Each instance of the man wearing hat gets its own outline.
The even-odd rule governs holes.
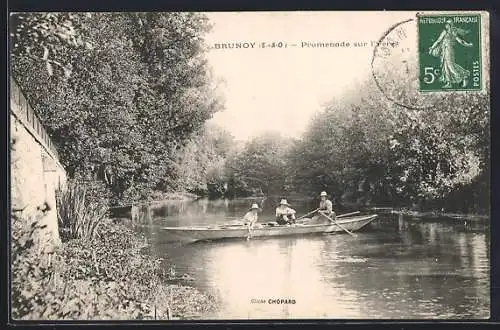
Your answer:
[[[279,225],[284,225],[288,224],[295,223],[295,215],[296,211],[289,206],[291,206],[287,201],[286,199],[281,199],[280,203],[276,209],[276,220]]]
[[[327,197],[327,193],[324,191],[320,193],[320,198],[321,198],[319,206],[318,211],[320,211],[331,218],[335,220],[336,215],[334,211],[333,210],[333,204]],[[311,221],[312,223],[316,223],[327,222],[328,219],[325,219],[322,214],[318,212],[317,214],[312,217]]]
[[[257,203],[253,203],[248,211],[244,216],[243,218],[244,222],[248,225],[249,233],[249,239],[251,236],[251,230],[253,229],[254,225],[258,220],[258,214],[261,210]]]

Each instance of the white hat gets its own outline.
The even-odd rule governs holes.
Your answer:
[[[320,197],[321,197],[325,196],[326,198],[327,194],[325,191],[323,191],[320,193]]]
[[[254,203],[250,206],[252,207],[248,210],[251,210],[256,209],[260,211],[261,209],[258,205],[257,203]]]
[[[290,205],[287,201],[286,199],[281,199],[281,200],[279,204],[279,205],[283,205],[290,206]]]

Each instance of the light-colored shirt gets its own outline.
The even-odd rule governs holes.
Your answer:
[[[248,211],[244,216],[243,218],[245,222],[254,223],[258,221],[258,214],[251,211]]]
[[[324,200],[320,201],[319,209],[323,212],[329,215],[330,214],[333,212],[333,205],[331,201],[327,199],[328,200],[322,201]]]
[[[295,210],[289,207],[283,207],[285,208],[279,207],[277,207],[276,210],[276,217],[283,216],[294,216],[296,212]]]

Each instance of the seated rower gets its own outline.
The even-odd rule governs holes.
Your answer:
[[[249,234],[248,238],[251,238],[252,234],[252,230],[254,227],[258,220],[258,214],[261,210],[257,203],[253,203],[247,213],[244,215],[243,220],[248,227],[249,231]]]
[[[294,224],[295,222],[295,215],[296,211],[290,207],[292,205],[288,204],[288,203],[286,199],[282,199],[279,205],[276,209],[276,220],[279,225]]]
[[[258,214],[261,210],[257,203],[253,203],[248,211],[244,216],[243,219],[245,224],[252,228],[258,220]]]
[[[318,210],[311,220],[311,223],[327,223],[332,221],[330,220],[324,216],[322,215],[324,214],[326,215],[334,220],[335,220],[336,216],[335,212],[333,210],[333,204],[328,198],[327,194],[325,191],[321,192],[320,197],[321,198]],[[321,211],[323,214],[322,214],[318,212]]]

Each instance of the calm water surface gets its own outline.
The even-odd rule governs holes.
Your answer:
[[[379,218],[355,238],[345,234],[327,234],[318,236],[196,243],[191,244],[172,242],[168,236],[158,230],[162,226],[173,226],[224,223],[242,216],[250,204],[250,200],[224,201],[172,201],[154,208],[148,216],[144,214],[139,229],[153,240],[153,254],[165,259],[165,269],[170,272],[170,265],[174,264],[176,273],[186,274],[195,280],[188,283],[203,291],[218,296],[221,301],[220,313],[206,318],[240,319],[245,318],[399,318],[424,319],[428,318],[473,319],[489,318],[490,300],[489,271],[489,228],[471,230],[462,224],[443,220],[426,220],[406,218],[391,214],[379,214]],[[271,221],[275,206],[275,201],[265,200],[262,221]],[[309,201],[295,201],[294,206],[300,215],[316,207]],[[268,304],[269,299],[294,299],[296,304]],[[353,210],[338,210],[337,214]],[[261,299],[266,303],[254,303]]]

